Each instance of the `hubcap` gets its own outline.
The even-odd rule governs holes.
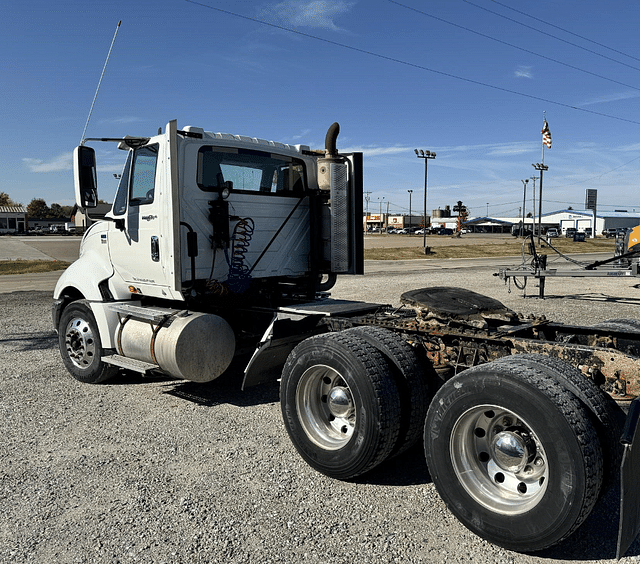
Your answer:
[[[94,360],[96,352],[94,335],[88,322],[82,318],[72,318],[68,324],[65,333],[65,342],[67,354],[72,363],[77,367],[81,369],[85,369],[89,367]]]
[[[513,432],[500,432],[494,438],[492,442],[491,449],[495,461],[502,469],[516,473],[522,470],[528,461],[529,455],[525,442],[520,436]]]
[[[485,405],[473,408],[461,415],[454,426],[450,441],[450,453],[454,471],[459,481],[468,493],[479,503],[493,511],[507,515],[515,515],[528,511],[540,502],[546,490],[549,476],[548,460],[540,440],[526,422],[514,412],[498,406]]]
[[[352,437],[356,421],[356,411],[351,391],[349,387],[340,374],[332,368],[324,365],[316,365],[306,370],[302,376],[298,385],[295,398],[297,414],[303,429],[311,441],[322,448],[328,450],[336,450],[346,445]]]
[[[348,387],[338,386],[332,388],[328,395],[328,407],[331,414],[337,418],[347,418],[353,409],[352,398]]]

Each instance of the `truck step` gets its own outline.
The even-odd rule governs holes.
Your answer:
[[[143,307],[130,304],[120,303],[115,303],[113,304],[107,304],[107,309],[129,316],[136,319],[144,320],[158,323],[164,320],[169,316],[175,314],[177,310],[168,309]]]
[[[137,360],[119,355],[115,354],[113,355],[105,356],[101,358],[103,362],[144,374],[152,370],[161,368],[155,364]]]

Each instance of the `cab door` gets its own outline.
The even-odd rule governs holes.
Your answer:
[[[112,223],[108,237],[110,255],[114,268],[124,281],[135,287],[142,294],[166,297],[169,284],[167,262],[172,258],[170,238],[163,235],[173,231],[162,228],[168,222],[163,204],[163,165],[167,160],[162,153],[161,145],[152,143],[130,151],[113,207],[112,216],[123,219],[119,226]]]

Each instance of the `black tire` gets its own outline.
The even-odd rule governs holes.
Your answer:
[[[604,458],[604,481],[602,491],[606,491],[617,482],[622,455],[622,450],[620,442],[625,416],[622,410],[609,395],[599,388],[597,384],[583,374],[575,367],[557,358],[536,354],[524,354],[501,358],[497,362],[513,365],[522,364],[532,369],[541,371],[552,377],[575,396],[585,405],[591,416],[592,423],[598,435]]]
[[[349,479],[369,471],[388,457],[397,442],[400,426],[400,397],[389,363],[378,350],[356,335],[339,332],[311,337],[298,344],[290,354],[283,369],[280,391],[282,412],[285,426],[295,447],[308,464],[326,475],[339,479]]]
[[[640,320],[629,318],[622,318],[620,319],[610,319],[593,325],[594,328],[609,330],[624,334],[631,334],[632,338],[628,340],[623,336],[617,338],[616,346],[615,348],[621,352],[635,356],[640,358],[640,346],[637,339],[640,328]]]
[[[435,396],[429,409],[425,427],[425,454],[434,484],[449,508],[464,525],[480,536],[496,544],[515,551],[534,552],[552,546],[567,537],[583,523],[595,505],[602,482],[602,454],[599,441],[588,412],[582,403],[552,377],[526,366],[494,362],[466,370],[445,383]]]
[[[105,382],[117,374],[119,368],[105,363],[100,359],[104,353],[95,319],[88,302],[84,300],[78,300],[70,304],[63,310],[58,327],[59,345],[61,356],[64,364],[69,373],[80,382],[94,384]]]
[[[372,345],[386,357],[394,370],[401,400],[400,432],[397,443],[390,456],[395,456],[404,452],[415,444],[422,436],[428,406],[429,392],[425,374],[425,367],[420,361],[413,347],[391,330],[370,326],[360,326],[344,332],[356,334]]]
[[[611,328],[615,330],[625,332],[629,331],[634,332],[640,332],[640,320],[631,318],[622,318],[618,319],[611,319],[600,322],[592,326],[594,327],[601,328]]]

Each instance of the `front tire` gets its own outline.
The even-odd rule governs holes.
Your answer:
[[[599,441],[585,406],[553,378],[530,368],[495,362],[469,369],[445,383],[435,396],[429,409],[425,426],[425,452],[430,472],[438,492],[458,519],[472,531],[491,542],[515,551],[534,552],[556,544],[568,536],[584,522],[597,500],[602,481],[602,454]]]
[[[84,300],[79,300],[70,304],[63,310],[58,327],[59,345],[62,360],[69,373],[79,382],[95,384],[104,382],[113,377],[118,371],[117,367],[104,363],[101,359],[104,353],[96,321],[88,302]]]
[[[349,479],[369,471],[388,457],[397,442],[400,428],[400,398],[390,365],[382,353],[357,335],[340,332],[311,337],[301,342],[290,354],[283,369],[281,384],[281,407],[285,426],[295,447],[308,464],[324,474],[339,479]]]

